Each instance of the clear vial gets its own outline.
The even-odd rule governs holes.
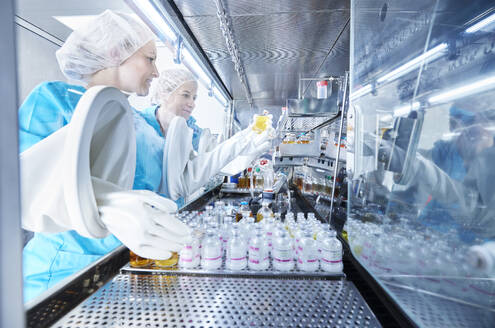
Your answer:
[[[182,268],[193,268],[199,265],[199,256],[198,252],[199,250],[198,239],[193,236],[188,238],[184,247],[179,253],[179,266]]]
[[[271,209],[269,207],[270,203],[271,202],[267,200],[263,200],[262,203],[262,207],[258,210],[256,221],[259,222],[269,217],[273,217],[273,213]]]
[[[303,232],[303,237],[300,241],[298,248],[298,267],[301,271],[305,271],[312,272],[318,270],[319,266],[319,258],[318,249],[311,230],[307,229]]]
[[[227,246],[226,265],[227,269],[232,270],[242,270],[246,268],[247,264],[247,243],[239,228],[238,224],[234,224],[231,230],[231,234]]]
[[[303,212],[298,212],[297,214],[297,218],[296,223],[299,225],[305,225],[306,223],[306,221],[305,216]]]
[[[265,231],[266,239],[268,244],[268,248],[269,252],[272,250],[273,232],[274,232],[275,224],[276,223],[273,217],[268,217],[263,220],[262,225]]]
[[[291,271],[294,267],[294,252],[291,238],[285,229],[278,229],[275,234],[275,237],[273,243],[272,257],[273,269],[280,271]]]
[[[212,229],[208,229],[207,233],[203,240],[202,244],[201,255],[201,265],[203,269],[208,270],[215,270],[220,268],[222,263],[222,246],[217,233]]]
[[[253,233],[249,242],[249,249],[248,251],[249,255],[249,259],[248,263],[249,269],[254,270],[264,270],[268,269],[269,265],[268,245],[267,244],[264,231],[261,225],[257,225]]]
[[[319,247],[321,250],[321,267],[324,271],[329,272],[341,273],[343,271],[342,252],[342,245],[340,241],[336,237],[336,231],[332,230],[326,233],[321,242]]]

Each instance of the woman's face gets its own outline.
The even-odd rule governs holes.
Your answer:
[[[154,40],[147,43],[126,60],[119,66],[117,71],[120,89],[127,92],[135,93],[139,96],[145,96],[148,94],[151,83],[151,81],[159,75],[156,65],[156,56],[157,52]]]
[[[166,110],[171,112],[178,116],[181,116],[187,120],[190,116],[195,106],[195,102],[197,95],[198,84],[194,81],[189,81],[182,85],[170,95],[165,105]]]

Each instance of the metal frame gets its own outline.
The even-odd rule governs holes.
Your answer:
[[[349,72],[346,72],[345,79],[343,98],[342,102],[340,126],[338,140],[338,148],[337,152],[336,163],[340,162],[339,161],[341,149],[341,140],[343,128],[344,118],[346,112],[347,104],[348,103],[347,98],[349,82]],[[331,203],[329,215],[327,222],[331,222],[334,203],[335,191],[336,181],[338,170],[338,165],[335,165],[334,176],[332,186],[332,190]]]
[[[15,7],[13,0],[1,1],[0,10],[0,52],[2,56],[0,63],[0,99],[2,99],[2,118],[0,122],[0,155],[1,161],[0,170],[0,252],[2,263],[0,274],[0,327],[24,327],[24,313],[22,293],[22,240],[20,206],[20,190],[18,144],[18,131],[17,100],[18,94],[17,85],[14,11]]]

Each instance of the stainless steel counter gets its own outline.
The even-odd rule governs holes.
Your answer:
[[[119,274],[99,290],[53,325],[55,327],[210,327],[382,327],[351,281],[338,280],[283,278],[225,277],[220,276],[158,275]]]

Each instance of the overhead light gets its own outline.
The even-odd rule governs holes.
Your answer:
[[[198,63],[193,57],[190,52],[187,48],[183,48],[182,50],[183,60],[183,64],[188,67],[203,84],[208,88],[209,88],[210,84],[210,79]]]
[[[465,33],[473,33],[478,31],[490,25],[495,22],[495,14],[493,14],[482,20],[470,27],[466,29]]]
[[[411,104],[408,104],[400,107],[396,109],[394,109],[394,115],[395,117],[400,116],[404,116],[410,113],[411,111],[416,110],[420,108],[420,103],[416,101]]]
[[[159,32],[160,32],[167,38],[172,42],[174,42],[178,39],[175,33],[168,24],[165,19],[161,14],[149,0],[134,0],[135,4],[150,21]]]
[[[493,76],[488,78],[459,87],[436,94],[429,98],[428,101],[429,103],[433,104],[452,101],[461,98],[486,91],[495,88],[495,76]]]
[[[84,27],[88,25],[89,22],[96,17],[98,16],[94,15],[72,15],[70,16],[53,16],[54,20],[55,19],[64,25],[73,30],[77,30]]]
[[[441,44],[433,48],[421,55],[409,61],[403,65],[394,70],[387,74],[379,78],[377,81],[381,83],[394,80],[414,70],[420,66],[423,62],[427,63],[432,61],[442,56],[444,51],[447,47],[447,43],[441,43]]]
[[[370,84],[367,85],[361,88],[355,92],[351,93],[350,95],[350,99],[353,100],[357,99],[362,96],[370,92],[371,90],[372,89]]]

